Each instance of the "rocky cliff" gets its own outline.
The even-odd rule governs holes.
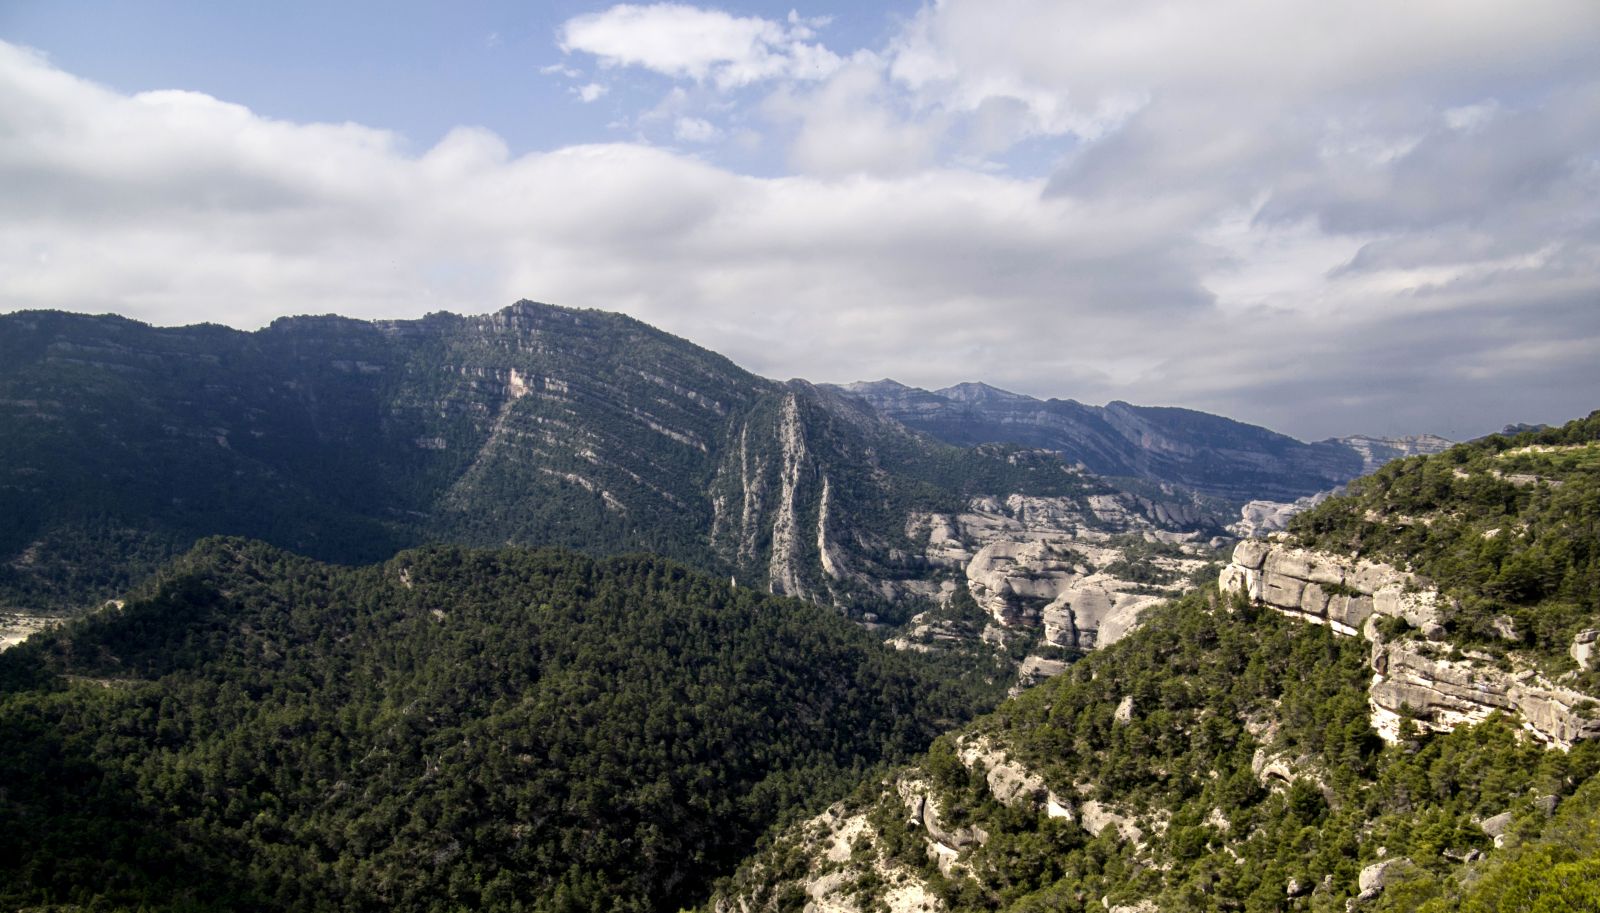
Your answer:
[[[960,911],[1344,910],[1365,913],[1594,907],[1592,871],[1600,871],[1600,777],[1595,596],[1600,564],[1600,417],[1600,413],[1557,430],[1464,445],[1441,456],[1395,462],[1297,518],[1287,535],[1237,544],[1217,588],[1148,606],[1136,629],[936,744],[912,767],[890,773],[802,831],[787,832],[722,885],[716,906],[725,911],[918,909]],[[1041,597],[1083,573],[1082,555],[1020,538],[990,552],[972,590],[985,596],[987,623],[1028,624]],[[971,564],[983,550],[960,552],[961,521],[929,523],[928,549]]]
[[[1558,685],[1531,664],[1452,646],[1444,621],[1444,598],[1428,581],[1387,564],[1345,557],[1263,540],[1245,540],[1235,548],[1231,562],[1221,573],[1218,586],[1224,593],[1237,592],[1259,604],[1295,618],[1326,625],[1341,635],[1365,637],[1371,644],[1372,683],[1368,692],[1374,730],[1390,742],[1399,739],[1403,720],[1437,732],[1484,720],[1496,712],[1517,715],[1527,731],[1546,744],[1566,749],[1579,740],[1600,738],[1596,697]],[[1582,649],[1585,631],[1572,647],[1575,658]]]
[[[980,608],[1002,629],[1039,629],[1046,645],[1082,650],[1113,643],[1133,627],[1142,608],[1184,592],[1213,554],[1213,543],[1201,533],[1179,531],[1157,521],[1179,509],[1109,492],[1075,499],[1020,496],[976,498],[959,514],[917,513],[909,519],[908,533],[926,544],[923,557],[930,566],[955,570]]]

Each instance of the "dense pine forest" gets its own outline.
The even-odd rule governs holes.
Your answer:
[[[769,825],[842,793],[876,764],[905,758],[997,696],[1004,686],[894,654],[833,610],[755,593],[654,557],[593,560],[562,552],[422,550],[361,570],[333,567],[242,540],[207,540],[125,605],[0,655],[0,903],[13,908],[309,910],[660,910],[691,902],[750,849]]]

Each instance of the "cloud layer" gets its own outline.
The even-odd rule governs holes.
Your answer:
[[[638,70],[664,82],[656,112],[671,144],[603,143],[514,156],[493,132],[462,127],[419,155],[398,136],[358,125],[277,122],[208,96],[177,90],[124,95],[63,72],[38,53],[0,43],[0,308],[112,311],[162,324],[212,320],[250,328],[290,312],[404,317],[440,309],[482,313],[520,297],[625,311],[722,352],[767,376],[844,380],[883,376],[933,386],[974,378],[1038,395],[1195,406],[1311,438],[1351,432],[1477,434],[1509,421],[1556,421],[1600,407],[1600,70],[1600,8],[1588,0],[1309,3],[947,1],[921,10],[883,47],[833,53],[822,20],[768,20],[673,4],[616,7],[568,21],[557,37],[586,98],[605,95],[610,76]],[[783,174],[755,177],[727,165],[737,146],[779,150]]]

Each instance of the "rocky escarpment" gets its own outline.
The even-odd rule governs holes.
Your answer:
[[[1327,625],[1339,634],[1365,637],[1372,645],[1373,679],[1368,693],[1374,728],[1388,741],[1398,740],[1404,720],[1433,731],[1448,731],[1461,724],[1481,722],[1497,712],[1519,715],[1526,730],[1546,744],[1567,749],[1580,740],[1600,738],[1600,719],[1593,696],[1560,686],[1513,654],[1507,662],[1480,652],[1462,651],[1451,644],[1444,621],[1447,600],[1425,580],[1391,565],[1292,547],[1285,543],[1246,539],[1236,547],[1231,563],[1220,573],[1219,586],[1224,592],[1241,592],[1256,603],[1309,622]],[[1385,618],[1405,623],[1381,624]],[[1574,643],[1575,654],[1584,644]]]
[[[1363,474],[1368,474],[1395,459],[1440,453],[1452,446],[1454,442],[1431,433],[1392,438],[1357,435],[1329,439],[1326,443],[1342,445],[1357,453],[1363,459]]]
[[[807,860],[803,870],[770,871],[758,866],[745,874],[747,888],[719,898],[713,908],[721,913],[751,913],[758,910],[788,909],[784,897],[804,898],[803,909],[812,913],[857,913],[884,908],[896,913],[933,913],[947,908],[926,869],[907,865],[903,846],[896,856],[880,826],[885,823],[870,811],[839,803],[794,830],[786,838],[795,842],[791,857]],[[1039,814],[1093,834],[1112,827],[1119,840],[1138,840],[1140,833],[1128,818],[1093,800],[1077,803],[1049,791],[1043,779],[986,737],[973,736],[957,740],[957,760],[985,787],[991,799],[1020,813]],[[915,849],[944,879],[972,877],[971,856],[991,840],[987,828],[967,820],[970,810],[946,808],[946,800],[921,769],[907,768],[882,783],[902,826],[909,830]]]
[[[1016,495],[973,499],[967,511],[957,515],[913,514],[908,530],[914,538],[926,537],[925,558],[929,564],[958,571],[977,605],[1002,628],[1039,628],[1048,645],[1086,650],[1114,642],[1133,628],[1141,609],[1181,593],[1211,557],[1210,542],[1201,535],[1157,523],[1172,511],[1127,495],[1094,495],[1077,499]]]

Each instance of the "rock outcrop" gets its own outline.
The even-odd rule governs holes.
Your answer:
[[[1437,589],[1415,575],[1386,564],[1325,553],[1262,540],[1244,540],[1235,548],[1232,563],[1222,570],[1218,587],[1225,592],[1244,592],[1252,601],[1287,615],[1327,626],[1343,636],[1363,636],[1372,643],[1373,680],[1368,692],[1374,729],[1389,742],[1399,739],[1404,719],[1433,731],[1447,731],[1464,723],[1479,723],[1497,711],[1519,715],[1525,728],[1544,743],[1565,749],[1580,740],[1600,738],[1600,719],[1585,715],[1596,703],[1591,696],[1554,684],[1534,669],[1505,670],[1486,654],[1461,653],[1445,643],[1441,617],[1446,604]],[[1377,622],[1383,618],[1400,619],[1422,636],[1386,637]],[[1583,645],[1581,633],[1573,648],[1575,660]]]
[[[1202,568],[1210,548],[1193,533],[1184,533],[1151,520],[1145,503],[1130,495],[1093,495],[1082,499],[1014,495],[974,499],[964,514],[915,514],[908,525],[908,534],[926,538],[924,557],[929,565],[961,570],[974,601],[1003,628],[1041,628],[1047,644],[1083,650],[1111,644],[1132,629],[1142,608],[1182,593],[1190,576]],[[1117,571],[1137,562],[1150,569],[1163,583],[1128,579]],[[1144,558],[1130,557],[1128,542],[1157,545],[1162,554]]]
[[[1259,537],[1286,529],[1289,521],[1296,515],[1318,505],[1332,494],[1332,490],[1309,495],[1292,501],[1250,500],[1240,510],[1240,519],[1229,525],[1228,531],[1241,538]]]
[[[1414,867],[1410,860],[1402,857],[1380,861],[1364,867],[1358,877],[1358,885],[1360,893],[1355,900],[1359,903],[1373,900],[1384,890]]]
[[[1588,671],[1595,667],[1596,640],[1600,638],[1600,630],[1589,629],[1577,633],[1569,650],[1569,654],[1581,670]]]

